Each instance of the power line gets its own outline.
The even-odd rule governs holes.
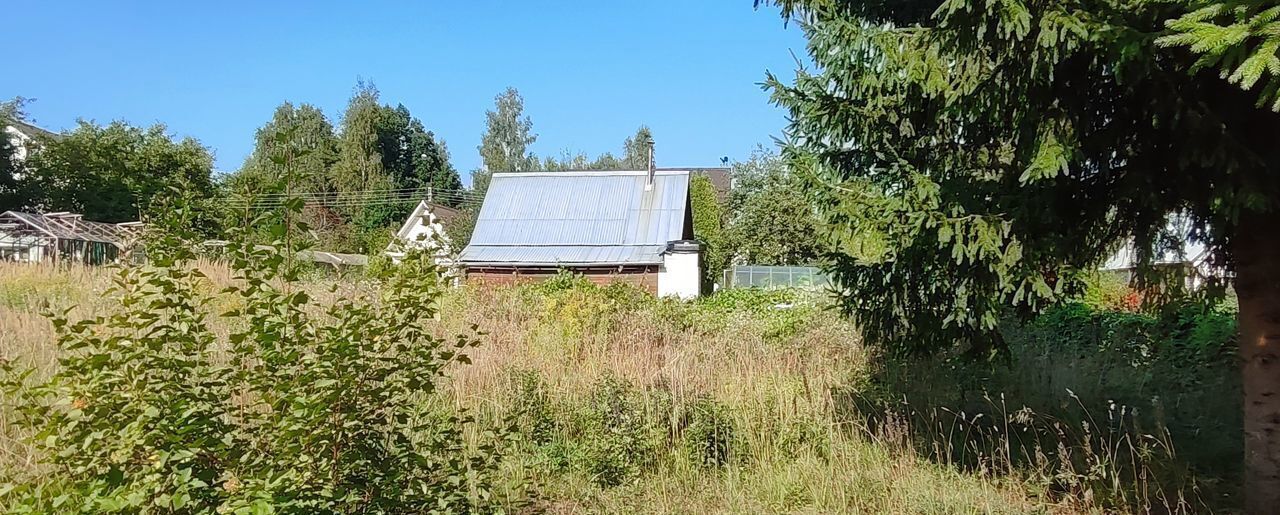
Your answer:
[[[431,188],[401,188],[397,189],[379,189],[342,192],[337,191],[325,192],[304,192],[287,194],[283,193],[269,193],[244,195],[236,193],[240,197],[269,198],[306,197],[362,196],[379,196],[389,194],[410,194],[433,193],[441,195],[466,196],[481,196],[477,193],[461,190],[454,190],[436,191]]]
[[[451,193],[442,193],[442,195],[425,195],[419,192],[404,192],[402,193],[383,193],[383,195],[348,195],[326,196],[299,196],[277,197],[273,199],[253,199],[253,197],[241,197],[241,199],[232,199],[233,202],[241,202],[241,204],[276,204],[292,199],[323,201],[375,200],[380,199],[396,199],[396,197],[403,197],[403,199],[446,199],[479,200],[484,197],[465,195],[451,195]]]
[[[435,192],[429,189],[410,189],[365,190],[354,192],[333,192],[288,194],[278,193],[255,195],[236,195],[239,199],[268,200],[283,200],[289,198],[317,199],[366,198],[375,198],[391,195],[395,196],[402,195],[426,195],[434,197],[465,198],[483,198],[480,194],[469,192],[453,191]]]
[[[483,200],[479,197],[471,197],[444,195],[440,195],[428,198],[421,195],[407,194],[398,194],[396,195],[322,198],[316,197],[294,197],[306,203],[344,203],[381,200],[385,199],[400,200],[406,199],[415,200],[443,200],[474,201]],[[258,205],[282,205],[290,198],[281,198],[279,199],[254,200],[242,199],[230,199],[227,204]]]
[[[374,205],[392,204],[416,202],[425,199],[423,192],[409,191],[401,191],[392,193],[390,189],[383,192],[366,191],[358,194],[342,195],[302,195],[291,197],[300,199],[306,204],[328,207],[360,207]],[[290,197],[286,196],[269,199],[234,199],[227,202],[228,207],[239,208],[271,209],[282,207]],[[482,200],[483,196],[459,194],[452,192],[448,192],[441,194],[431,194],[432,200],[455,201],[461,203],[473,202]]]

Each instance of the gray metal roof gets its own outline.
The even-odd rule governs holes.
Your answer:
[[[661,264],[661,255],[668,242],[693,237],[686,233],[689,173],[681,170],[661,170],[655,173],[653,188],[647,191],[648,171],[499,173],[493,175],[469,245],[462,252],[460,262],[470,266],[539,266]]]

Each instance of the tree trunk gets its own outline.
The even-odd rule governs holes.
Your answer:
[[[1280,508],[1280,239],[1274,232],[1280,229],[1280,213],[1259,214],[1246,212],[1242,216],[1232,244],[1236,262],[1235,287],[1239,302],[1239,322],[1244,402],[1245,497],[1247,514],[1275,513]]]

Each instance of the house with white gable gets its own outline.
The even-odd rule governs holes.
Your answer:
[[[445,230],[445,226],[459,218],[462,213],[456,209],[433,202],[429,199],[420,201],[397,232],[394,239],[383,253],[397,263],[403,258],[408,250],[415,249],[430,253],[437,264],[448,265],[455,250]]]
[[[8,120],[3,127],[3,133],[15,147],[14,158],[20,162],[25,161],[31,148],[43,140],[57,138],[58,134],[19,120]]]

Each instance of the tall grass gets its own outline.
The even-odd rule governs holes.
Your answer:
[[[486,334],[468,364],[451,369],[441,404],[427,407],[446,414],[463,407],[490,424],[509,419],[519,427],[518,451],[505,470],[512,482],[533,481],[539,509],[552,513],[764,513],[1009,513],[1171,510],[1206,510],[1190,473],[1175,481],[1158,471],[1180,462],[1172,437],[1120,405],[1096,411],[1091,397],[1061,392],[1059,400],[1031,409],[1029,387],[984,395],[978,384],[991,378],[969,377],[951,361],[893,365],[862,344],[855,328],[826,309],[824,298],[791,292],[728,291],[693,303],[657,300],[628,287],[599,287],[565,276],[541,285],[497,289],[459,288],[443,297],[436,326],[441,334],[455,334],[474,325]],[[59,269],[0,264],[0,356],[53,367],[52,330],[39,314],[43,303],[89,311],[106,308],[98,298],[110,275],[103,269]],[[4,425],[0,432],[0,467],[23,467],[29,458],[19,436]],[[339,298],[368,284],[326,279],[309,286],[318,295]],[[212,293],[233,281],[217,263],[201,263]],[[1089,406],[1093,419],[1076,417],[1071,406]],[[1033,361],[1052,370],[1073,364]],[[235,299],[225,298],[214,309],[234,307]]]
[[[1230,309],[1183,306],[1152,314],[1115,311],[1082,304],[1062,306],[1029,323],[1007,322],[1005,333],[1011,355],[1008,363],[974,363],[955,356],[878,361],[871,387],[849,391],[849,402],[871,428],[883,423],[909,425],[909,439],[918,452],[936,461],[975,471],[1020,475],[1043,496],[1069,501],[1160,512],[1193,512],[1235,509],[1239,504],[1242,423],[1237,399],[1241,397],[1235,354],[1235,318]]]
[[[442,315],[445,324],[478,324],[490,340],[472,355],[473,364],[457,370],[450,387],[458,404],[475,407],[495,418],[515,414],[527,439],[523,451],[525,471],[542,484],[543,507],[552,512],[758,513],[773,512],[851,513],[1023,513],[1058,509],[1028,498],[1020,490],[928,462],[912,452],[896,453],[869,441],[859,429],[835,418],[838,391],[868,379],[870,355],[851,326],[822,309],[822,299],[789,293],[735,293],[690,304],[653,300],[625,288],[602,288],[582,283],[493,290],[462,288],[447,299]]]

